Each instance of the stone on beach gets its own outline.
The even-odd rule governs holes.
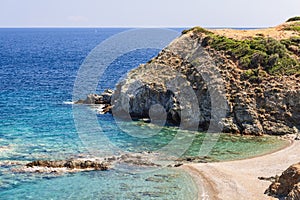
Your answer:
[[[284,171],[280,177],[275,180],[270,186],[266,192],[270,195],[278,197],[287,197],[284,199],[289,200],[299,200],[300,198],[300,163],[291,166],[286,170]]]

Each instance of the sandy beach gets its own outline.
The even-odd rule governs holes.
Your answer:
[[[199,199],[212,200],[218,199],[223,200],[264,200],[277,199],[264,194],[265,191],[271,183],[270,181],[260,180],[257,177],[269,177],[279,175],[291,165],[299,162],[300,161],[298,153],[300,150],[300,141],[293,141],[289,146],[279,151],[266,155],[249,159],[216,163],[187,164],[181,167],[194,177],[195,181],[199,186]]]

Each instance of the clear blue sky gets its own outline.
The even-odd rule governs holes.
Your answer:
[[[300,15],[300,0],[199,0],[0,0],[0,27],[189,27],[198,25],[206,27],[266,27],[276,25],[284,21],[291,16]]]

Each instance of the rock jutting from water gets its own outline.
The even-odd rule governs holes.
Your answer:
[[[89,169],[96,170],[102,170],[100,171],[108,170],[109,168],[109,164],[105,162],[101,161],[93,160],[68,160],[64,161],[64,160],[57,161],[41,160],[36,160],[38,161],[34,161],[27,164],[26,165],[27,168],[41,167],[46,168],[66,168],[70,170],[76,169],[81,170]]]
[[[131,153],[123,154],[118,156],[114,156],[102,158],[87,158],[60,160],[38,160],[30,162],[24,165],[13,168],[13,172],[20,172],[47,173],[57,172],[61,173],[70,172],[89,171],[96,170],[104,171],[115,168],[116,165],[120,164],[124,164],[137,167],[144,167],[148,168],[155,167],[160,167],[161,165],[153,161],[156,156],[150,152],[144,152],[140,153]]]
[[[111,99],[114,92],[113,90],[109,89],[107,89],[101,94],[100,95],[96,94],[91,94],[86,97],[87,98],[83,100],[79,100],[75,102],[75,104],[79,104],[94,105],[101,105],[99,112],[101,114],[111,113],[112,106],[111,105]]]

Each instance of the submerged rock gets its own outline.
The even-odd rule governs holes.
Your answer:
[[[34,161],[27,164],[26,165],[27,168],[41,167],[48,168],[66,168],[71,170],[76,169],[84,170],[85,169],[102,170],[108,170],[109,167],[108,163],[103,162],[101,161],[81,160],[69,160],[63,161],[65,160],[58,161],[38,160],[36,161]]]
[[[53,172],[62,174],[66,172],[73,172],[86,171],[97,170],[104,171],[115,167],[119,164],[125,165],[124,164],[133,166],[138,167],[147,167],[145,168],[154,167],[158,167],[162,166],[154,161],[157,155],[150,152],[142,152],[140,153],[128,153],[117,156],[114,156],[102,158],[82,158],[63,160],[54,160],[56,161],[48,160],[38,160],[25,164],[21,163],[21,166],[18,166],[12,169],[15,172],[24,173],[22,172],[45,173],[53,173]]]
[[[180,164],[183,162],[184,163],[205,163],[211,162],[215,162],[219,161],[211,157],[207,156],[184,156],[182,157],[177,159],[176,161]]]

